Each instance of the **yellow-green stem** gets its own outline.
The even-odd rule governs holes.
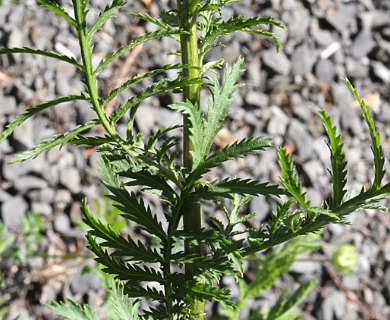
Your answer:
[[[197,28],[196,24],[197,18],[197,5],[200,0],[177,0],[179,20],[180,27],[188,33],[181,35],[181,48],[182,64],[191,66],[191,68],[184,68],[182,72],[183,77],[187,77],[192,79],[200,77],[200,62],[198,54],[198,47]],[[201,213],[199,203],[194,203],[192,207],[185,212],[183,216],[184,224],[184,229],[190,231],[196,231],[201,229]],[[183,140],[183,165],[190,170],[192,166],[192,161],[191,152],[193,148],[188,128],[188,118],[184,116],[183,121],[184,125]],[[200,84],[194,84],[184,88],[183,99],[199,106],[200,100]],[[200,320],[204,319],[204,301],[196,300],[190,304],[191,315],[191,319]],[[189,242],[185,243],[185,252],[194,254],[201,255],[199,246],[193,246]],[[191,275],[194,271],[190,268],[186,268],[186,273]]]

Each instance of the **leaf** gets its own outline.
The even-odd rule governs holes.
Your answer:
[[[225,304],[233,308],[236,307],[234,303],[230,298],[230,290],[216,288],[207,284],[201,283],[199,282],[193,285],[187,285],[186,292],[183,292],[191,297],[194,301],[195,299],[200,300],[212,301],[212,300],[220,302]]]
[[[248,179],[243,180],[238,178],[232,179],[227,178],[221,181],[216,180],[201,187],[200,190],[196,191],[196,195],[200,198],[207,199],[215,199],[216,196],[221,196],[229,198],[232,198],[232,194],[247,195],[251,195],[255,196],[260,195],[273,195],[278,196],[285,193],[283,189],[279,189],[277,185],[269,185],[269,183],[261,183]]]
[[[244,157],[245,155],[254,153],[254,151],[260,151],[272,147],[271,139],[263,137],[257,137],[255,138],[251,137],[236,142],[223,148],[218,150],[203,161],[190,175],[190,179],[197,179],[207,172],[211,169],[222,165],[223,162],[234,159]]]
[[[142,80],[164,72],[168,70],[179,69],[184,68],[186,67],[181,64],[177,64],[173,65],[167,64],[169,65],[166,65],[161,68],[155,69],[149,72],[138,74],[137,75],[121,84],[118,88],[116,88],[109,93],[102,99],[101,104],[101,105],[105,105],[111,100],[119,94],[130,87],[131,86],[136,83],[142,81]]]
[[[156,236],[165,242],[166,235],[161,224],[153,214],[148,206],[146,207],[142,198],[141,197],[138,201],[136,196],[133,192],[129,193],[124,186],[120,182],[111,165],[106,161],[101,162],[101,174],[104,184],[113,194],[108,196],[115,201],[115,206],[123,212],[125,212],[123,216],[138,224],[142,228],[151,234]]]
[[[77,28],[77,22],[73,18],[69,16],[67,12],[56,3],[56,2],[48,0],[37,0],[37,1],[41,6],[50,10],[56,14],[62,17],[74,27]]]
[[[161,256],[156,251],[146,247],[140,242],[137,244],[128,236],[127,240],[123,238],[120,234],[114,231],[109,225],[105,225],[99,220],[94,217],[89,210],[85,200],[82,202],[83,221],[92,229],[88,231],[91,234],[105,241],[98,243],[102,246],[110,248],[114,250],[113,255],[117,256],[126,257],[126,260],[130,261],[153,262],[162,262],[163,260]]]
[[[306,200],[305,194],[302,190],[302,183],[298,179],[298,175],[295,169],[295,167],[291,159],[284,148],[280,147],[278,150],[279,162],[282,172],[282,176],[281,179],[284,186],[287,190],[301,205],[305,209],[310,209],[310,201]]]
[[[120,175],[129,178],[133,180],[132,182],[127,182],[126,185],[130,186],[135,185],[139,185],[139,186],[143,185],[149,187],[149,189],[156,189],[162,191],[162,197],[166,199],[170,204],[174,203],[177,196],[175,192],[168,184],[164,179],[157,175],[153,174],[149,171],[145,169],[137,172],[128,171],[120,173]]]
[[[204,140],[201,148],[199,151],[195,150],[198,154],[194,155],[198,159],[203,159],[207,157],[216,136],[223,126],[224,121],[229,112],[229,107],[234,100],[231,95],[243,85],[237,83],[237,81],[243,72],[242,67],[243,63],[243,59],[239,58],[233,65],[231,68],[227,65],[226,65],[224,77],[224,82],[222,88],[220,88],[218,81],[214,79],[214,83],[212,89],[213,100],[208,100],[208,107],[207,120],[205,123],[203,133],[196,133],[198,134],[202,134]],[[195,170],[197,167],[193,166]]]
[[[99,74],[106,66],[124,54],[130,50],[141,44],[154,39],[158,39],[162,37],[167,36],[184,33],[182,31],[176,30],[159,30],[153,32],[147,33],[144,35],[138,37],[114,52],[112,52],[105,58],[101,60],[98,66],[94,71],[95,76]]]
[[[171,27],[168,25],[155,18],[154,18],[147,14],[137,13],[131,13],[132,16],[139,18],[139,19],[153,24],[159,27],[160,29],[165,30],[171,30]]]
[[[370,111],[366,106],[365,102],[360,97],[356,90],[349,81],[348,79],[342,77],[342,79],[351,91],[359,103],[363,112],[364,117],[367,124],[369,128],[370,135],[372,140],[372,144],[371,148],[373,153],[374,159],[375,178],[371,186],[375,189],[379,189],[383,178],[385,174],[384,165],[385,161],[380,141],[380,133],[376,130],[374,121],[371,116]]]
[[[379,189],[372,189],[366,190],[362,189],[362,191],[356,196],[344,202],[344,203],[334,210],[339,216],[344,216],[351,213],[365,208],[369,209],[379,201],[386,198],[390,196],[390,182]]]
[[[31,149],[16,155],[10,159],[9,163],[21,162],[31,158],[35,158],[42,153],[47,152],[57,146],[61,147],[69,143],[75,139],[80,133],[100,124],[100,120],[92,120],[81,125],[77,126],[73,129],[61,135],[55,135],[51,138],[43,141],[35,146]]]
[[[95,260],[103,265],[102,271],[111,274],[115,275],[115,278],[122,280],[127,280],[131,279],[132,283],[145,282],[153,282],[164,283],[164,279],[160,273],[153,269],[146,266],[141,267],[135,264],[128,264],[121,261],[120,262],[114,257],[113,257],[97,243],[93,236],[89,233],[87,233],[86,237],[89,244],[89,248],[92,252],[96,254]]]
[[[26,48],[28,47],[24,47],[20,48],[4,48],[0,49],[0,55],[3,54],[11,54],[22,53],[39,55],[57,59],[68,63],[76,67],[77,67],[77,69],[82,71],[84,67],[80,64],[73,58],[68,56],[49,51],[36,49]]]
[[[39,104],[33,108],[28,109],[25,113],[17,115],[14,121],[6,126],[4,131],[0,134],[0,144],[8,137],[12,134],[13,130],[20,125],[29,118],[41,112],[46,109],[59,104],[77,100],[87,100],[83,95],[69,95],[71,96],[61,97],[47,101],[43,103]]]
[[[337,128],[332,123],[331,118],[326,115],[325,111],[322,110],[318,112],[321,118],[330,141],[328,145],[330,150],[331,156],[332,173],[333,185],[333,196],[330,205],[330,209],[337,208],[342,202],[346,193],[345,187],[347,182],[346,175],[347,177],[346,165],[347,167],[347,162],[345,159],[345,153],[343,150],[344,144],[341,142],[342,136],[336,133]]]
[[[178,78],[174,80],[163,79],[144,89],[140,93],[126,101],[126,103],[119,106],[117,110],[112,114],[111,121],[115,123],[120,120],[125,113],[129,110],[137,106],[144,100],[149,97],[154,96],[160,93],[164,93],[170,90],[172,90],[193,84],[200,84],[202,83],[200,79],[186,79]]]
[[[114,15],[116,11],[122,7],[126,2],[125,0],[114,0],[111,4],[111,5],[107,4],[102,13],[101,11],[97,19],[93,25],[90,29],[87,36],[88,42],[91,43],[93,37],[96,32],[103,26],[106,21],[110,19]]]
[[[234,17],[226,21],[219,22],[214,24],[212,28],[208,32],[202,41],[201,50],[205,52],[209,50],[206,48],[211,46],[220,36],[233,33],[239,31],[250,33],[256,33],[264,35],[271,38],[275,45],[277,50],[279,51],[281,46],[279,38],[272,33],[265,30],[255,30],[251,28],[261,25],[266,25],[275,26],[280,28],[285,29],[284,25],[270,17],[259,17],[245,18],[241,16],[237,17]]]
[[[192,168],[196,168],[203,160],[202,155],[202,150],[204,142],[204,137],[202,133],[205,131],[205,120],[202,112],[197,104],[193,105],[190,101],[184,102],[178,102],[167,106],[172,109],[180,112],[188,116],[189,124],[189,129],[191,144],[192,142],[194,151],[190,151],[192,156]]]
[[[130,320],[135,320],[139,319],[138,314],[138,303],[134,303],[130,301],[128,296],[124,292],[124,286],[118,281],[112,281],[111,289],[109,292],[109,300],[111,305],[115,312],[116,318],[117,320],[121,320],[125,319]]]
[[[57,316],[61,316],[68,320],[98,320],[97,316],[88,304],[81,305],[69,299],[67,299],[65,303],[61,302],[58,303],[53,301],[47,306],[52,309]]]

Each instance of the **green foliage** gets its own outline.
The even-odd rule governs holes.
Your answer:
[[[83,100],[89,102],[97,117],[62,134],[57,135],[14,157],[12,162],[33,158],[53,148],[71,144],[97,148],[101,154],[101,177],[115,208],[110,216],[102,217],[99,206],[93,215],[85,200],[82,206],[84,221],[89,229],[86,236],[89,246],[103,270],[122,282],[112,287],[116,318],[138,318],[136,306],[129,304],[128,298],[150,299],[156,301],[156,307],[140,311],[139,318],[168,319],[204,319],[203,301],[216,301],[225,307],[225,312],[235,320],[247,300],[271,286],[282,273],[286,272],[300,252],[314,249],[307,237],[330,223],[345,223],[345,215],[364,208],[380,208],[378,201],[390,196],[390,184],[381,185],[385,174],[384,159],[379,136],[369,111],[350,83],[344,80],[360,104],[371,136],[374,161],[374,176],[372,184],[355,195],[346,190],[346,163],[341,136],[324,111],[319,112],[329,139],[333,193],[331,200],[315,208],[308,200],[292,159],[282,147],[278,149],[282,186],[276,186],[269,183],[233,177],[223,180],[208,181],[202,176],[226,162],[272,148],[271,139],[264,137],[250,137],[213,151],[212,145],[226,118],[234,98],[241,86],[239,79],[244,71],[242,57],[228,66],[222,59],[202,64],[212,49],[222,45],[223,36],[237,31],[268,36],[279,50],[279,40],[268,28],[284,26],[270,17],[233,17],[225,21],[222,16],[222,8],[238,0],[206,0],[178,1],[178,6],[156,18],[135,12],[135,17],[156,25],[159,30],[143,35],[106,55],[95,68],[92,62],[94,36],[126,1],[114,0],[105,7],[95,21],[87,20],[89,0],[72,0],[73,15],[50,0],[39,0],[42,6],[65,19],[78,37],[81,58],[77,61],[73,58],[48,51],[29,48],[14,48],[0,49],[0,54],[36,54],[66,62],[79,70],[85,87],[84,91],[44,102],[18,116],[0,135],[0,143],[9,137],[15,128],[36,114],[64,102]],[[161,37],[171,37],[180,43],[182,61],[139,74],[125,81],[104,96],[100,96],[99,75],[110,64],[141,44]],[[134,120],[139,106],[145,99],[168,91],[183,94],[183,101],[168,106],[173,110],[182,113],[185,124],[160,129],[147,140],[142,133],[135,134]],[[255,217],[256,213],[243,214],[246,205],[253,196],[287,196],[273,213],[271,220],[257,228],[243,229],[240,225]],[[290,295],[285,294],[267,314],[254,313],[252,319],[294,319],[299,316],[292,310],[313,287],[315,282],[308,282]],[[53,303],[51,307],[60,315],[74,319],[97,319],[91,308],[69,301],[65,303]],[[112,114],[107,114],[105,108],[108,103],[137,84],[157,75],[164,77],[146,87],[122,104],[116,105]],[[287,244],[257,258],[259,263],[255,280],[248,284],[243,280],[245,258],[283,243]],[[215,284],[225,275],[235,276],[241,287],[240,301],[236,304],[231,300],[229,291]],[[225,216],[224,222],[215,216],[209,217],[213,228],[202,223],[201,204],[210,200]],[[142,196],[146,192],[157,194],[163,203],[164,214],[154,212]],[[136,240],[129,234],[123,221],[144,234],[143,240]],[[102,125],[106,135],[92,137],[85,135],[85,131]],[[208,89],[212,96],[203,109],[200,97],[200,88]],[[128,124],[125,136],[117,132],[116,125],[121,120]],[[172,80],[165,76],[167,70],[180,70],[178,77]],[[183,136],[183,161],[181,155],[179,133]],[[215,70],[222,67],[225,71],[221,80]],[[213,71],[214,77],[206,77],[205,71]],[[8,243],[2,242],[3,250],[9,247]]]
[[[13,259],[16,264],[25,264],[28,258],[32,256],[36,256],[38,251],[39,245],[42,239],[42,234],[45,229],[43,223],[42,217],[37,212],[29,212],[21,218],[21,222],[20,231],[17,233],[7,229],[4,224],[0,222],[0,254],[3,259]]]

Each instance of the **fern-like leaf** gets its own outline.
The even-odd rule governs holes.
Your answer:
[[[121,261],[111,255],[98,244],[94,237],[89,233],[87,233],[86,237],[89,244],[89,249],[97,256],[95,260],[103,265],[102,271],[106,272],[115,276],[115,278],[122,280],[126,280],[131,279],[133,283],[146,282],[157,282],[161,284],[164,284],[164,279],[160,272],[146,266],[141,267],[135,264],[128,264]]]
[[[273,147],[271,143],[271,139],[263,137],[257,137],[255,138],[251,137],[236,142],[223,148],[218,150],[203,161],[193,172],[190,177],[192,179],[197,179],[205,173],[211,169],[222,165],[222,163],[232,159],[241,158],[256,151],[260,151],[269,148]]]
[[[132,320],[139,320],[138,313],[138,303],[133,303],[129,298],[124,291],[124,285],[118,281],[111,281],[111,289],[109,293],[109,301],[115,313],[115,320],[121,320],[125,319]]]
[[[374,159],[374,163],[375,175],[374,180],[372,183],[372,188],[376,189],[380,188],[382,180],[385,174],[384,165],[385,161],[380,141],[380,133],[376,130],[374,121],[371,116],[370,111],[367,107],[363,99],[361,99],[358,93],[347,78],[343,78],[343,80],[349,88],[357,100],[361,107],[366,122],[369,128],[370,135],[372,140],[372,144],[371,148],[373,153]]]
[[[333,125],[330,117],[326,115],[325,111],[322,110],[318,112],[321,118],[330,141],[328,145],[330,150],[331,158],[332,173],[333,185],[333,196],[331,200],[330,207],[332,209],[337,208],[341,204],[346,193],[345,187],[347,182],[346,176],[347,176],[345,154],[343,150],[344,145],[342,142],[342,138],[341,134],[337,136],[337,128]]]
[[[196,167],[200,164],[203,159],[201,157],[202,149],[204,142],[204,138],[202,134],[205,129],[205,120],[198,104],[194,105],[189,101],[185,102],[178,102],[174,104],[168,106],[172,109],[178,111],[188,116],[189,124],[189,130],[191,142],[193,145],[193,151],[190,151],[192,156],[192,168]]]
[[[96,320],[100,319],[97,316],[88,304],[82,305],[78,304],[68,298],[65,303],[63,302],[52,302],[47,306],[53,310],[56,315],[63,317],[67,320]]]
[[[100,13],[97,19],[93,25],[90,29],[88,33],[87,40],[90,44],[91,42],[94,34],[100,29],[101,29],[105,22],[110,19],[114,15],[116,11],[120,9],[126,2],[125,0],[114,0],[111,4],[107,4],[103,11]]]
[[[186,68],[182,64],[178,64],[172,65],[169,64],[162,67],[149,72],[138,74],[137,75],[121,84],[118,88],[116,88],[106,95],[101,102],[102,105],[105,105],[107,103],[119,94],[133,85],[143,80],[144,79],[151,77],[169,70],[179,69]]]
[[[148,41],[161,38],[165,36],[177,35],[183,33],[182,31],[174,30],[159,30],[157,31],[151,32],[136,38],[116,51],[109,54],[106,58],[102,59],[97,67],[94,71],[94,75],[98,75],[106,66],[121,56],[139,45]]]
[[[54,148],[58,146],[62,147],[67,144],[72,142],[80,133],[85,131],[101,123],[99,120],[92,120],[81,125],[77,126],[73,129],[61,135],[55,135],[51,138],[47,139],[36,145],[31,149],[16,155],[10,159],[9,163],[21,162],[31,158],[34,158],[43,153],[49,151]]]
[[[115,249],[113,255],[123,257],[129,261],[158,262],[162,262],[163,260],[161,256],[156,251],[146,247],[141,242],[135,243],[129,236],[127,240],[123,238],[120,234],[116,232],[108,225],[103,224],[100,220],[96,219],[90,212],[85,200],[84,199],[82,206],[83,215],[84,215],[83,221],[92,229],[88,231],[91,234],[105,241],[99,245],[110,248]]]
[[[146,207],[142,198],[138,200],[136,196],[132,191],[131,194],[119,180],[112,166],[107,161],[103,161],[101,164],[101,174],[104,184],[111,192],[110,198],[115,201],[115,206],[123,212],[125,217],[129,218],[132,221],[139,224],[139,227],[143,228],[149,233],[156,236],[165,242],[166,235],[162,226],[155,216],[151,211],[149,207]]]
[[[285,28],[283,24],[277,21],[270,17],[259,17],[245,18],[240,16],[238,17],[234,17],[228,20],[217,23],[211,28],[205,37],[202,42],[202,47],[205,52],[209,51],[206,47],[211,47],[220,36],[228,34],[239,31],[245,32],[262,34],[267,36],[271,38],[279,52],[281,46],[279,38],[272,33],[268,32],[265,30],[256,30],[251,28],[261,25],[265,25],[274,26],[281,28]]]
[[[141,185],[149,187],[145,190],[156,190],[161,191],[161,195],[168,203],[173,204],[177,196],[175,192],[164,179],[157,175],[153,174],[147,170],[142,170],[137,172],[127,171],[122,173],[119,175],[129,178],[133,180],[132,182],[128,182],[125,184],[129,186],[136,185]]]
[[[215,79],[212,87],[213,95],[213,101],[209,100],[208,103],[208,107],[207,120],[204,127],[204,131],[202,135],[204,140],[199,155],[196,155],[196,158],[201,159],[207,157],[216,136],[222,127],[225,119],[229,112],[229,107],[235,99],[232,97],[233,93],[237,91],[243,85],[236,83],[243,72],[242,68],[243,62],[243,58],[239,58],[232,66],[226,65],[223,87],[221,88],[217,80]]]
[[[287,190],[301,205],[305,209],[310,209],[310,201],[306,200],[305,194],[302,190],[302,183],[298,179],[298,175],[295,169],[295,167],[285,148],[280,147],[278,150],[279,162],[281,168],[282,174],[281,180],[284,186]]]
[[[232,179],[231,180],[227,179],[220,181],[216,180],[211,183],[208,183],[203,186],[197,191],[196,190],[196,195],[203,199],[215,199],[216,196],[222,196],[228,198],[233,198],[232,194],[247,195],[251,195],[255,196],[260,195],[273,195],[278,196],[286,193],[283,189],[279,189],[277,185],[271,185],[268,183],[261,183],[248,179],[243,180],[238,178]]]
[[[46,109],[59,104],[77,100],[86,100],[85,96],[81,95],[71,95],[69,96],[56,98],[37,105],[33,108],[28,109],[26,112],[17,116],[14,121],[6,126],[4,131],[0,134],[0,144],[7,138],[10,136],[15,128],[31,117],[41,112]]]
[[[144,89],[140,93],[126,101],[123,105],[120,105],[116,111],[112,114],[111,121],[115,123],[121,119],[124,114],[129,110],[139,105],[145,99],[155,95],[179,88],[182,88],[189,85],[194,84],[200,84],[203,82],[199,79],[186,79],[178,78],[174,80],[163,79]]]
[[[81,71],[83,70],[83,66],[77,62],[74,58],[64,55],[55,53],[55,52],[43,50],[27,48],[28,47],[23,47],[21,48],[4,48],[0,49],[0,55],[5,54],[14,54],[18,53],[27,54],[31,54],[44,56],[52,58],[66,62],[74,66],[79,70]]]
[[[77,28],[77,22],[73,18],[68,15],[68,13],[55,2],[48,0],[37,0],[37,1],[41,6],[50,10],[56,14],[62,17],[74,27]]]

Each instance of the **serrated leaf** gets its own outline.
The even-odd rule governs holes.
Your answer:
[[[138,74],[137,75],[121,84],[121,85],[110,92],[102,99],[101,104],[101,105],[105,105],[111,100],[119,94],[130,87],[134,84],[139,82],[143,80],[144,79],[151,77],[169,70],[180,69],[187,67],[181,64],[177,64],[173,65],[168,64],[160,68],[152,70],[152,71],[144,73]]]
[[[140,93],[126,101],[123,105],[120,105],[116,111],[112,114],[111,121],[115,123],[121,119],[124,114],[130,109],[134,108],[140,104],[144,100],[149,97],[172,90],[193,84],[200,84],[203,82],[199,79],[186,79],[178,78],[174,80],[163,79],[144,89]]]
[[[101,60],[98,66],[94,71],[94,75],[97,75],[109,64],[127,52],[141,44],[151,40],[161,38],[165,36],[169,36],[182,33],[184,32],[174,29],[176,30],[160,30],[148,33],[144,35],[138,37],[114,52],[112,52],[105,58]]]
[[[111,192],[110,198],[115,201],[114,205],[124,213],[123,216],[138,224],[142,228],[151,234],[156,236],[165,242],[166,234],[161,224],[157,219],[148,206],[146,206],[142,198],[138,200],[136,196],[133,192],[129,192],[119,180],[111,165],[107,161],[101,162],[101,174],[104,184]]]
[[[257,137],[255,138],[251,137],[236,142],[223,148],[218,150],[203,161],[193,172],[190,176],[191,179],[197,179],[207,172],[211,169],[222,165],[222,163],[232,159],[241,158],[256,151],[260,151],[272,147],[271,139],[263,137]]]
[[[46,109],[59,104],[77,100],[86,100],[83,95],[71,95],[69,96],[56,98],[37,105],[35,107],[28,109],[25,113],[17,115],[14,121],[6,126],[4,131],[0,134],[0,144],[8,137],[10,136],[15,128],[20,125],[29,118],[41,112]]]
[[[205,130],[205,120],[202,112],[197,104],[193,104],[189,101],[184,102],[179,102],[169,105],[170,108],[188,116],[189,124],[189,129],[191,144],[192,142],[194,151],[191,151],[192,159],[192,167],[195,168],[200,164],[203,159],[202,156],[202,150],[204,142],[204,138],[202,134]]]
[[[116,279],[125,280],[130,280],[135,283],[142,282],[153,282],[164,283],[164,279],[160,272],[146,266],[141,267],[135,264],[128,264],[123,262],[119,262],[115,257],[113,257],[97,243],[93,236],[88,232],[86,236],[87,240],[89,244],[89,249],[97,256],[95,260],[103,265],[102,271],[106,272],[115,276]]]
[[[230,290],[216,288],[207,284],[199,283],[187,287],[186,293],[193,299],[203,300],[210,301],[216,301],[221,302],[233,308],[236,307],[234,303],[230,298]]]
[[[111,4],[107,4],[103,11],[101,12],[100,13],[97,19],[93,25],[90,29],[87,36],[88,38],[88,42],[91,43],[93,37],[96,32],[103,26],[106,21],[110,19],[114,15],[116,11],[120,9],[126,2],[125,0],[114,0]]]
[[[138,303],[133,303],[125,293],[124,290],[124,286],[118,281],[112,281],[111,288],[109,292],[109,298],[110,304],[114,311],[116,316],[116,320],[124,320],[122,319],[131,320],[139,320],[138,313]]]
[[[318,112],[321,118],[326,131],[330,141],[328,145],[330,150],[331,158],[332,173],[333,187],[333,196],[330,203],[330,209],[337,208],[342,202],[346,193],[345,187],[347,182],[346,175],[347,177],[346,165],[347,167],[347,162],[345,159],[345,153],[343,150],[344,145],[341,140],[342,138],[341,134],[337,136],[337,128],[333,125],[330,117],[326,115],[325,111],[322,110]]]
[[[273,195],[277,196],[285,194],[285,190],[279,189],[277,185],[271,185],[267,182],[268,183],[261,183],[248,179],[242,179],[238,178],[232,179],[231,180],[228,178],[221,181],[216,180],[212,182],[205,185],[201,188],[196,193],[200,198],[207,199],[213,199],[217,196],[222,196],[228,198],[232,198],[232,194],[247,195],[251,195],[255,196],[262,195]]]
[[[285,28],[282,23],[277,21],[270,17],[259,17],[245,18],[241,16],[238,17],[234,17],[226,21],[222,21],[214,25],[208,32],[202,42],[202,51],[208,52],[208,47],[214,43],[220,36],[228,34],[239,31],[250,33],[255,33],[262,34],[266,36],[271,38],[279,52],[281,46],[280,41],[276,35],[265,30],[255,30],[251,28],[261,25],[275,26],[281,28]]]
[[[127,182],[126,185],[130,186],[134,185],[145,186],[149,187],[150,189],[154,189],[161,190],[162,194],[162,197],[166,199],[170,204],[174,203],[177,196],[176,192],[172,189],[164,179],[157,175],[153,174],[147,170],[144,170],[135,172],[129,171],[120,173],[120,175],[129,178],[133,180],[133,182]]]
[[[357,100],[360,105],[363,112],[364,118],[369,128],[370,135],[372,140],[372,144],[371,148],[373,153],[374,159],[374,167],[375,175],[374,180],[372,183],[372,187],[376,189],[380,188],[381,183],[383,178],[385,174],[384,165],[385,161],[380,141],[380,133],[376,130],[374,121],[371,116],[370,111],[367,107],[363,99],[361,99],[356,89],[352,85],[347,78],[342,78],[342,79],[351,91]]]
[[[31,54],[44,56],[52,58],[66,62],[76,67],[80,70],[83,70],[84,67],[80,64],[73,58],[65,55],[55,53],[55,52],[43,50],[36,49],[32,49],[27,47],[24,47],[20,48],[4,48],[0,49],[0,55],[5,54],[14,54],[18,53]]]
[[[217,80],[214,80],[213,86],[211,89],[213,93],[213,100],[208,100],[208,106],[207,119],[204,125],[204,133],[199,132],[196,134],[201,134],[203,138],[203,143],[200,150],[195,152],[199,154],[192,155],[199,159],[203,159],[207,157],[217,134],[223,126],[224,121],[229,112],[229,108],[235,99],[231,97],[242,85],[236,83],[243,72],[242,68],[243,62],[243,58],[238,58],[232,67],[226,65],[224,76],[224,82],[221,88]],[[193,167],[195,170],[199,165]]]
[[[298,179],[298,175],[295,169],[295,167],[285,148],[280,147],[278,150],[279,162],[281,168],[282,174],[281,179],[284,186],[287,190],[301,205],[305,209],[310,209],[310,201],[306,200],[305,194],[302,190],[302,183]]]
[[[139,18],[139,19],[153,24],[159,27],[160,29],[165,30],[171,30],[171,27],[168,25],[163,23],[159,20],[150,16],[151,15],[140,13],[131,13],[132,16]]]
[[[58,303],[53,301],[47,306],[52,309],[57,316],[61,316],[68,320],[98,320],[97,316],[88,304],[81,305],[67,298],[66,302],[60,302]]]
[[[77,126],[73,129],[61,135],[55,135],[51,138],[43,141],[35,146],[31,149],[16,155],[10,159],[9,163],[21,162],[31,158],[34,158],[43,153],[49,151],[57,146],[61,147],[69,143],[77,137],[80,133],[85,131],[95,126],[100,124],[100,120],[92,120],[81,125]]]
[[[56,2],[48,0],[37,0],[37,1],[41,6],[50,10],[56,14],[62,17],[74,27],[77,28],[77,22],[73,18],[69,16],[67,12],[56,3]]]
[[[92,229],[87,232],[105,241],[98,244],[102,246],[110,248],[114,250],[113,255],[117,256],[126,257],[126,260],[131,261],[154,262],[162,262],[163,260],[161,256],[156,251],[146,247],[141,242],[135,243],[130,236],[125,240],[120,234],[116,232],[108,225],[103,224],[102,222],[94,217],[89,210],[85,200],[82,203],[83,221]]]

